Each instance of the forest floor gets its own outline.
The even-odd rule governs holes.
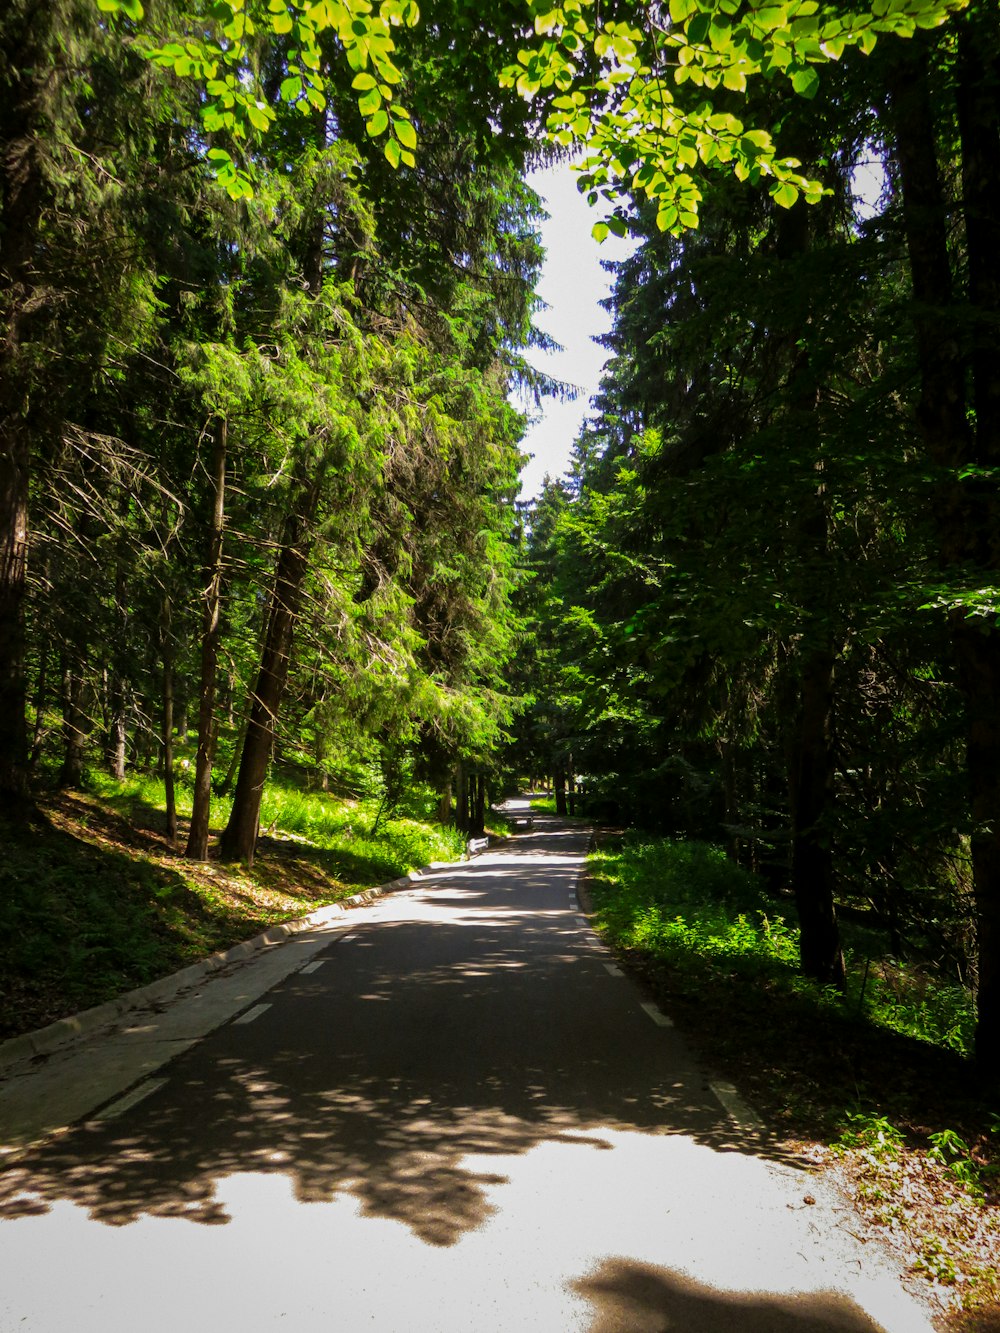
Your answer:
[[[163,811],[130,795],[114,802],[81,792],[63,792],[41,797],[36,810],[26,821],[0,821],[0,1040],[30,1031],[139,987],[267,929],[395,877],[431,859],[452,859],[455,853],[409,825],[394,837],[390,820],[385,840],[376,846],[359,832],[370,827],[370,812],[358,810],[357,850],[318,845],[314,839],[270,828],[261,838],[253,867],[189,861],[183,857],[186,820],[174,844],[165,836]]]
[[[866,1234],[889,1244],[933,1301],[939,1326],[950,1333],[998,1333],[1000,1320],[1000,1103],[983,1094],[966,1061],[952,1051],[880,1028],[829,1003],[817,1004],[806,995],[792,996],[766,976],[723,963],[706,968],[673,966],[644,949],[618,947],[608,938],[620,961],[675,1021],[708,1065],[734,1082],[766,1121],[766,1150],[791,1155],[810,1168],[832,1173],[854,1202]],[[603,887],[599,875],[591,873],[585,891],[600,901]]]

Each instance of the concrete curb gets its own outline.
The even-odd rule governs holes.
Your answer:
[[[245,960],[264,949],[281,943],[302,931],[327,924],[350,909],[363,906],[388,893],[409,887],[426,874],[451,867],[462,862],[435,862],[394,880],[318,909],[308,915],[271,927],[251,939],[209,956],[174,973],[77,1014],[59,1020],[36,1031],[25,1033],[0,1043],[0,1073],[10,1066],[31,1058],[50,1054],[72,1040],[89,1034],[131,1011],[152,1004],[163,1004],[228,964]]]

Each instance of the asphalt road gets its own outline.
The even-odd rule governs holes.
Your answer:
[[[0,1331],[323,1330],[327,1333],[490,1333],[501,1330],[710,1333],[917,1332],[931,1327],[882,1256],[852,1235],[853,1219],[841,1200],[789,1164],[771,1160],[751,1111],[703,1071],[664,1016],[616,968],[580,913],[575,887],[587,842],[586,832],[543,819],[508,849],[444,871],[354,917],[292,973],[135,1087],[0,1174]]]

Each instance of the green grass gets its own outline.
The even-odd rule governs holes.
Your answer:
[[[372,835],[380,802],[375,798],[351,800],[319,792],[308,792],[271,780],[266,788],[261,810],[260,825],[262,835],[279,839],[293,835],[304,847],[331,854],[328,864],[336,861],[337,855],[358,884],[374,884],[435,860],[454,860],[462,854],[466,840],[454,829],[428,822],[434,810],[435,795],[422,789],[409,794],[402,811],[380,820],[376,834]],[[134,778],[121,785],[103,775],[92,775],[87,786],[121,812],[133,816],[143,808],[150,813],[166,810],[162,779]],[[215,796],[212,805],[212,824],[221,829],[229,817],[232,798]],[[191,791],[189,785],[178,782],[175,795],[179,815],[184,819],[191,814]]]
[[[0,1040],[106,1000],[249,937],[265,928],[399,876],[430,861],[454,861],[464,851],[463,835],[420,818],[433,808],[433,792],[410,792],[405,811],[381,821],[373,837],[378,801],[341,799],[271,782],[262,811],[262,838],[253,868],[189,862],[182,857],[184,828],[174,848],[164,839],[165,807],[162,780],[135,777],[122,785],[92,773],[86,794],[41,797],[39,815],[26,822],[0,822]],[[219,829],[229,813],[229,801],[213,800],[213,828]],[[177,802],[182,821],[190,812],[190,788],[178,783]]]
[[[755,878],[729,861],[722,849],[702,843],[666,840],[649,841],[629,837],[617,850],[597,854],[592,860],[600,925],[615,946],[639,951],[705,983],[721,971],[765,980],[783,992],[864,1019],[874,1026],[966,1055],[971,1053],[975,1017],[972,996],[967,990],[934,977],[925,969],[889,961],[877,955],[879,942],[874,932],[847,925],[842,926],[848,975],[846,999],[798,975],[799,931],[786,910],[769,897]]]
[[[540,813],[555,814],[556,810],[556,803],[554,795],[541,795],[539,796],[532,796],[530,800],[530,808]]]
[[[872,1223],[903,1229],[911,1241],[913,1270],[942,1285],[960,1284],[964,1303],[996,1300],[1000,1226],[996,1219],[1000,1113],[968,1063],[973,1027],[972,996],[926,968],[885,959],[877,931],[843,925],[848,981],[846,997],[798,975],[798,927],[757,880],[728,861],[723,850],[703,844],[627,836],[608,840],[590,859],[588,885],[598,928],[655,997],[694,1040],[702,1061],[735,1079],[766,1116],[770,1141],[810,1162],[841,1154],[858,1206]]]

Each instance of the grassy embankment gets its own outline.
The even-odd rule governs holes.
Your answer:
[[[343,799],[269,783],[262,812],[263,835],[253,869],[210,861],[201,865],[182,856],[191,793],[182,785],[177,790],[182,833],[174,846],[164,836],[163,782],[150,778],[120,785],[92,775],[86,792],[41,796],[37,817],[19,824],[0,822],[0,1039],[28,1031],[142,985],[281,922],[389,880],[432,861],[457,859],[465,848],[463,835],[431,822],[434,795],[418,791],[373,833],[378,799]],[[213,825],[221,827],[228,815],[228,803],[218,798],[213,804]]]
[[[806,980],[797,973],[798,936],[791,904],[778,903],[715,847],[632,836],[607,840],[589,862],[589,885],[599,930],[683,1028],[691,1033],[704,1057],[738,1081],[774,1128],[775,1146],[791,1147],[817,1163],[840,1158],[863,1212],[897,1244],[912,1268],[967,1306],[998,1302],[1000,1255],[1000,1106],[981,1099],[967,1063],[975,1017],[970,994],[916,965],[890,961],[877,931],[844,925],[849,980],[846,998]],[[999,1327],[974,1322],[961,1327]]]

